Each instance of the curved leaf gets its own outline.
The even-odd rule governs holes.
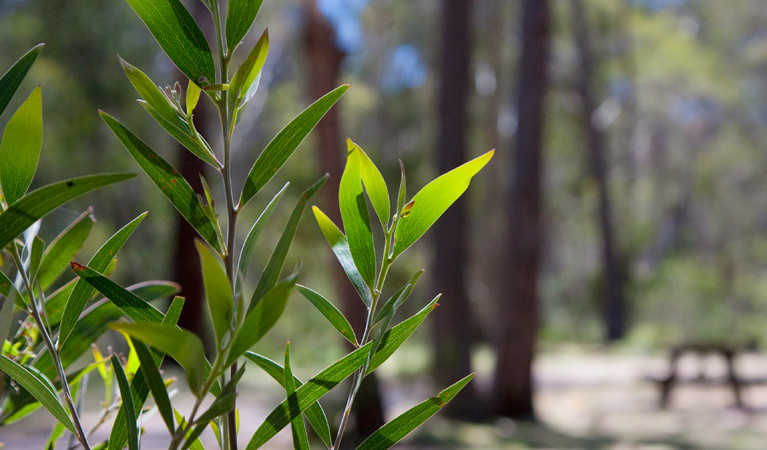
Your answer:
[[[208,307],[216,337],[217,344],[220,344],[223,337],[230,330],[233,311],[233,301],[232,290],[224,268],[219,263],[215,255],[201,242],[196,240],[195,243],[200,259],[205,293]]]
[[[43,48],[45,44],[38,44],[26,53],[13,64],[0,78],[0,114],[2,114],[27,73]]]
[[[360,174],[364,187],[382,226],[385,230],[390,217],[390,201],[387,187],[384,179],[379,170],[365,152],[357,145],[347,138],[347,145],[354,148],[354,152],[359,159],[360,167]]]
[[[133,344],[140,362],[142,372],[162,418],[171,434],[175,433],[175,426],[172,409],[166,386],[163,381],[156,364],[148,348],[140,341],[136,340]]]
[[[202,77],[209,83],[214,83],[216,71],[212,52],[203,34],[190,14],[179,0],[127,0],[130,5],[139,16],[168,56],[179,69],[191,80],[199,84]]]
[[[43,128],[42,117],[42,97],[39,85],[13,115],[6,126],[0,144],[0,185],[7,204],[12,204],[25,194],[35,173],[41,149]]]
[[[442,391],[438,395],[427,400],[417,405],[381,427],[369,436],[356,450],[379,450],[387,449],[393,446],[408,434],[436,413],[459,393],[462,389],[475,375],[471,374]]]
[[[260,9],[263,0],[230,0],[228,4],[228,8],[226,20],[226,38],[228,51],[230,55],[245,36],[252,25]]]
[[[84,193],[100,187],[134,177],[136,174],[107,174],[89,176],[72,179],[45,186],[29,193],[11,205],[4,211],[0,213],[0,248],[4,247],[35,222],[57,207]]]
[[[363,279],[359,271],[354,263],[347,239],[334,223],[318,208],[314,206],[313,211],[318,224],[332,250],[350,281],[357,291],[366,306],[370,307],[372,303],[372,297],[371,290]]]
[[[291,428],[294,446],[294,450],[309,450],[309,443],[305,425],[302,414],[298,414],[291,422]],[[296,385],[290,364],[290,343],[288,342],[286,346],[284,364],[284,376],[283,385],[286,391],[287,399],[293,403],[292,407],[299,408],[296,403],[297,399],[293,395],[296,390]]]
[[[62,348],[74,328],[76,323],[92,294],[94,289],[84,280],[78,279],[69,295],[61,317],[61,322],[58,343],[58,348]],[[127,240],[143,220],[147,213],[145,212],[124,226],[109,238],[99,249],[88,262],[88,266],[97,273],[104,272]]]
[[[95,220],[92,214],[92,210],[89,209],[82,214],[53,240],[44,253],[37,276],[38,281],[43,290],[47,289],[61,274],[68,266],[72,259],[79,250],[87,237]]]
[[[358,346],[357,340],[353,328],[344,315],[328,300],[320,294],[302,285],[297,285],[296,288],[304,297],[312,303],[315,307],[331,324],[340,334],[356,347]]]
[[[129,450],[138,450],[138,432],[134,405],[130,387],[125,373],[117,356],[114,353],[111,357],[112,367],[117,381],[123,405],[125,405],[125,422],[128,433],[128,446]]]
[[[249,101],[255,93],[258,86],[258,80],[267,56],[269,47],[269,37],[267,28],[252,50],[248,57],[237,70],[231,81],[229,89],[227,92],[228,100],[229,115],[236,124],[237,119],[234,113],[240,110],[242,106]]]
[[[351,140],[347,141],[348,151],[346,165],[340,181],[339,190],[339,205],[345,233],[353,260],[366,284],[372,288],[375,282],[376,264],[376,258],[374,244],[368,211],[362,184],[360,170],[360,159],[356,155],[356,146]]]
[[[395,258],[403,252],[420,238],[445,211],[466,191],[473,176],[481,170],[493,156],[494,151],[490,151],[446,173],[429,183],[411,199],[412,208],[407,216],[401,218],[395,232],[395,242],[393,254]]]
[[[218,253],[222,251],[215,226],[205,213],[198,199],[197,195],[188,183],[176,170],[129,130],[108,114],[100,112],[102,118],[149,177],[187,221],[195,228],[202,238],[208,242]]]
[[[39,378],[40,374],[36,374],[3,355],[0,355],[0,369],[7,374],[32,395],[36,399],[61,423],[71,432],[75,434],[75,428],[67,412],[54,392]]]
[[[270,180],[285,163],[308,134],[325,114],[349,87],[349,85],[341,85],[318,100],[301,113],[276,135],[259,156],[248,174],[240,199],[238,208],[244,207],[263,186]]]

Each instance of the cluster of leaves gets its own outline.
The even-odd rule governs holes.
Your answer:
[[[106,447],[139,449],[140,442],[140,416],[149,393],[170,435],[170,449],[202,448],[199,436],[210,426],[221,449],[237,449],[237,390],[248,360],[272,376],[286,391],[286,400],[276,407],[249,440],[247,448],[259,448],[290,424],[296,448],[309,448],[304,416],[327,448],[339,448],[360,381],[393,354],[437,305],[438,296],[412,317],[393,325],[396,312],[411,293],[422,271],[417,273],[385,302],[380,301],[389,268],[401,254],[418,240],[466,189],[472,177],[493,157],[491,151],[435,179],[407,202],[404,166],[393,215],[387,185],[375,165],[360,147],[348,140],[348,157],[338,193],[345,234],[317,207],[313,211],[321,230],[368,311],[364,334],[358,339],[347,319],[325,296],[297,283],[299,269],[279,279],[304,208],[328,176],[322,177],[300,195],[252,292],[245,283],[256,242],[286,190],[287,183],[265,207],[239,246],[235,239],[238,214],[277,173],[316,124],[349,87],[344,84],[317,100],[282,129],[257,156],[236,202],[231,174],[230,141],[242,112],[255,93],[270,44],[266,30],[230,78],[229,65],[235,51],[252,26],[261,6],[261,0],[229,0],[224,18],[218,1],[202,0],[214,19],[217,59],[193,17],[178,0],[127,0],[174,64],[188,77],[185,94],[179,82],[162,89],[139,69],[121,60],[125,73],[141,98],[139,103],[161,127],[191,153],[217,170],[225,197],[217,202],[203,177],[204,195],[198,195],[175,168],[117,119],[102,111],[102,119],[146,174],[202,238],[196,242],[215,345],[211,360],[206,357],[199,337],[176,326],[183,300],[177,297],[164,314],[147,301],[150,297],[171,296],[176,286],[158,282],[125,288],[108,279],[114,255],[145,215],[140,216],[113,236],[86,265],[70,263],[78,278],[46,298],[44,291],[73,257],[89,227],[86,213],[44,252],[44,243],[35,237],[35,220],[71,197],[99,186],[124,179],[129,175],[104,175],[67,181],[24,195],[39,154],[23,148],[7,158],[5,146],[19,145],[16,127],[42,127],[38,116],[27,111],[35,101],[34,93],[10,122],[0,148],[0,181],[6,201],[0,217],[2,244],[14,258],[19,282],[4,281],[3,324],[9,323],[14,307],[25,310],[45,343],[48,351],[34,358],[35,339],[20,333],[6,345],[17,357],[3,356],[1,369],[28,392],[26,403],[11,396],[7,417],[37,399],[61,422],[50,443],[68,428],[85,448],[90,448],[77,416],[77,407],[68,386],[95,367],[110,387],[114,378],[121,396],[113,402],[107,393],[105,414],[118,410]],[[304,383],[292,374],[289,344],[283,366],[249,350],[277,323],[295,287],[356,349]],[[389,448],[440,409],[471,379],[470,375],[375,431],[360,448]],[[110,369],[97,350],[95,363],[82,371],[66,376],[64,369],[110,324],[125,335],[131,350],[126,365],[112,354]],[[175,409],[159,368],[166,354],[181,364],[195,405],[185,414]],[[222,142],[218,152],[196,128],[193,118],[198,101],[207,96],[221,117]],[[319,400],[334,387],[351,376],[352,386],[335,438],[331,437],[329,422]],[[385,244],[380,257],[376,255],[368,201],[380,223]],[[12,81],[24,67],[24,57],[7,75]],[[61,388],[70,410],[67,414],[56,392]],[[86,308],[96,291],[106,299]],[[49,374],[35,364],[59,369]],[[19,351],[20,339],[30,342]],[[57,374],[59,386],[49,380]]]

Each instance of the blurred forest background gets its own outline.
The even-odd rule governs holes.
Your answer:
[[[446,411],[452,418],[535,417],[531,366],[535,352],[565,344],[610,345],[657,353],[685,342],[764,348],[767,295],[767,162],[767,8],[762,0],[716,1],[694,0],[265,0],[252,39],[268,24],[272,44],[255,103],[241,120],[245,133],[233,144],[241,181],[256,153],[298,112],[332,87],[349,82],[351,89],[287,164],[280,179],[290,179],[293,197],[326,170],[332,174],[321,201],[332,206],[345,154],[344,137],[349,136],[369,153],[391,184],[397,184],[400,159],[407,167],[409,196],[435,176],[494,147],[498,151],[463,199],[391,275],[395,287],[420,268],[428,269],[410,307],[416,309],[438,292],[445,292],[428,333],[421,332],[397,372],[402,378],[430,372],[441,387],[474,370],[479,377]],[[139,171],[95,113],[100,108],[122,119],[188,174],[205,169],[190,161],[134,101],[136,94],[125,78],[115,52],[164,85],[181,78],[125,1],[0,0],[0,67],[6,67],[33,45],[45,41],[46,47],[25,83],[44,87],[45,133],[37,184],[102,171]],[[98,221],[92,247],[144,210],[151,212],[122,254],[115,276],[123,284],[149,279],[177,279],[190,299],[200,296],[189,275],[199,269],[189,232],[177,223],[177,215],[145,176],[118,187],[103,189],[71,204],[47,222],[51,235],[92,204]],[[276,356],[289,336],[297,365],[324,366],[344,350],[317,312],[296,297],[267,341]],[[288,261],[303,261],[302,283],[327,293],[336,292],[336,303],[349,309],[346,283],[334,270],[336,263],[315,224],[307,216],[302,223]],[[288,211],[284,207],[268,229],[275,238],[261,240],[264,264]],[[264,205],[282,184],[275,181],[258,200]],[[199,311],[185,316],[186,327],[196,328]],[[201,18],[199,2],[186,2],[190,10]],[[96,249],[85,248],[83,260]]]

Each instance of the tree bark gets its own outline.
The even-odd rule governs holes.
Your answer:
[[[572,7],[575,37],[581,69],[581,76],[578,85],[578,92],[581,98],[582,115],[583,125],[587,133],[590,163],[592,174],[597,184],[599,200],[598,209],[598,219],[601,232],[602,259],[604,282],[603,314],[607,341],[615,341],[625,336],[625,310],[622,275],[614,234],[610,197],[607,184],[605,139],[601,129],[595,124],[594,117],[597,110],[593,85],[595,76],[594,69],[594,59],[592,53],[587,21],[582,0],[572,0]]]
[[[339,85],[340,64],[345,56],[343,51],[337,47],[334,40],[335,32],[331,25],[318,9],[315,0],[305,0],[306,20],[304,34],[309,65],[310,94],[313,99],[317,99]],[[341,224],[340,211],[338,207],[338,186],[343,169],[341,155],[346,155],[345,146],[341,136],[338,106],[330,109],[314,129],[318,139],[321,170],[331,174],[330,180],[323,188],[324,209],[336,224]],[[347,435],[346,441],[358,443],[385,423],[382,402],[378,386],[377,378],[374,373],[365,378],[358,392],[353,410],[355,419],[354,436]],[[332,274],[344,314],[349,320],[358,336],[361,336],[364,328],[366,311],[362,302],[339,265],[333,265]]]
[[[471,353],[473,338],[470,301],[465,281],[465,272],[469,232],[467,223],[465,198],[460,198],[434,226],[434,240],[445,245],[435,245],[434,258],[433,286],[435,291],[444,293],[444,300],[434,313],[433,335],[434,349],[434,360],[433,375],[439,386],[447,386],[471,372]],[[437,153],[439,173],[444,173],[466,162],[466,124],[471,48],[470,26],[472,0],[442,0],[442,48],[440,66],[441,85],[439,92],[439,129]],[[449,417],[466,420],[476,418],[479,406],[473,384],[468,384],[462,393],[446,406],[443,413]]]
[[[498,359],[493,388],[494,412],[498,415],[520,419],[534,419],[532,366],[539,323],[538,276],[542,234],[541,201],[542,143],[544,123],[544,100],[548,82],[547,65],[549,46],[549,0],[525,0],[523,4],[521,70],[518,85],[518,110],[519,118],[510,195],[508,240],[505,244],[507,275],[503,280],[508,297],[500,298],[500,340],[497,346]]]

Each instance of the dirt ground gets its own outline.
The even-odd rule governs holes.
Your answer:
[[[664,410],[659,408],[659,389],[648,377],[664,375],[668,364],[663,357],[577,349],[548,352],[538,358],[535,368],[537,391],[535,399],[539,422],[534,424],[500,420],[490,425],[459,424],[435,417],[412,435],[398,448],[409,449],[454,448],[465,449],[573,449],[660,450],[671,449],[754,450],[767,449],[767,385],[757,385],[745,388],[743,398],[747,409],[735,409],[732,391],[724,384],[705,386],[683,383],[673,391],[669,407]],[[39,411],[28,420],[0,429],[0,441],[5,444],[4,449],[35,449],[43,447],[53,422],[46,412]],[[239,403],[243,416],[256,419],[241,423],[242,436],[250,436],[268,412],[262,405],[275,406],[281,395],[268,380],[258,379],[246,385]],[[384,381],[389,414],[404,410],[437,391],[427,383]],[[692,379],[702,370],[710,377],[721,378],[726,373],[723,361],[713,357],[703,359],[688,357],[681,361],[680,370],[682,377]],[[744,378],[762,378],[767,376],[767,355],[748,354],[737,357],[737,370]],[[156,416],[146,418],[142,449],[163,448],[167,446],[166,432],[160,419]],[[291,448],[288,431],[269,444],[270,449]],[[91,406],[84,420],[87,424],[95,419]],[[476,380],[480,389],[487,379],[480,373]]]

